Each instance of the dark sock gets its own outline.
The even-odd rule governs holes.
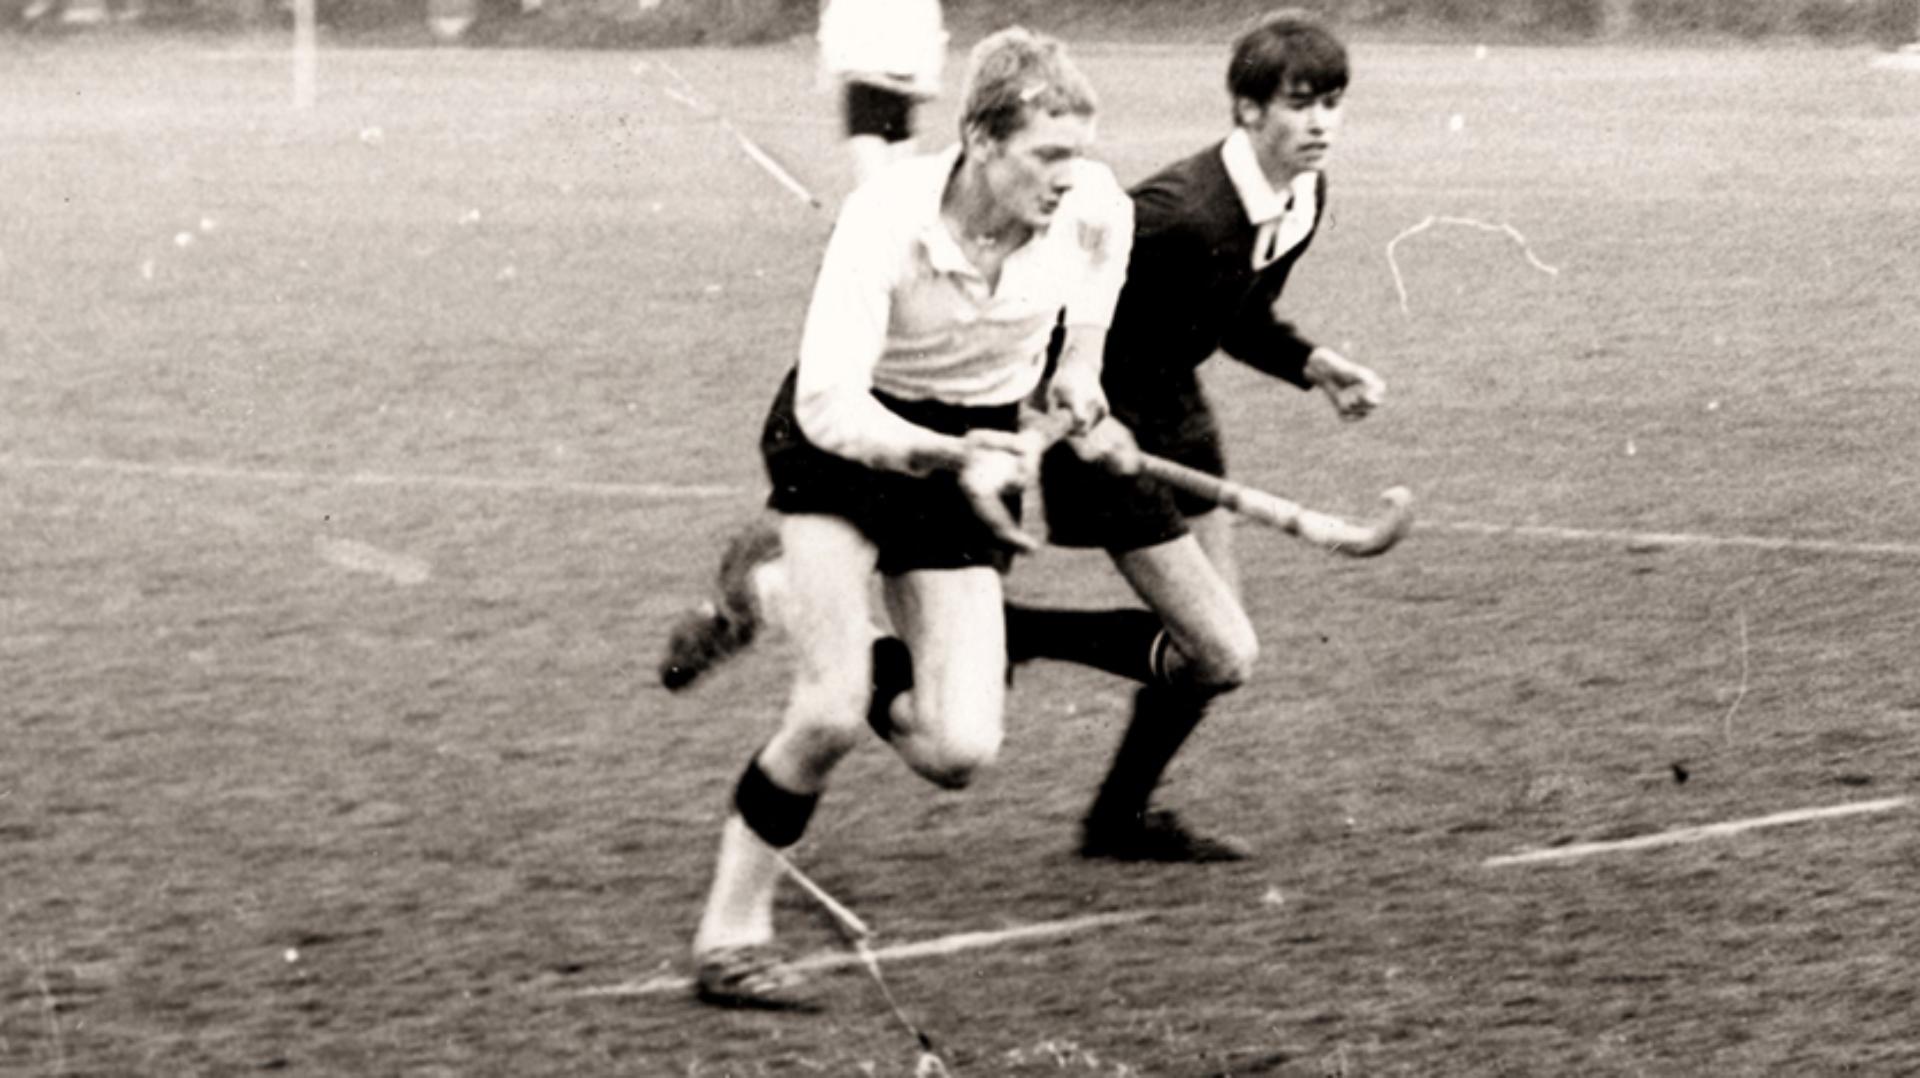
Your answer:
[[[819,795],[794,793],[779,786],[760,768],[756,754],[740,778],[734,793],[734,806],[752,831],[775,848],[786,848],[796,843],[803,834],[818,803]]]
[[[876,638],[872,646],[872,678],[873,688],[867,716],[868,724],[882,740],[890,741],[895,731],[891,715],[892,702],[913,686],[912,656],[904,642],[896,636]]]
[[[1090,824],[1125,825],[1137,822],[1147,810],[1149,800],[1170,762],[1206,713],[1208,695],[1194,690],[1148,684],[1137,691],[1133,714],[1111,765],[1087,817]]]
[[[1008,603],[1005,607],[1007,645],[1010,663],[1023,663],[1040,657],[1086,665],[1145,685],[1164,681],[1164,653],[1167,646],[1162,619],[1145,609],[1059,610],[1037,608]]]
[[[1042,657],[1081,664],[1144,684],[1164,684],[1169,640],[1158,617],[1145,609],[1081,610],[1052,610],[1007,604],[1005,610],[1010,682],[1014,665]],[[890,740],[894,730],[890,712],[893,700],[914,686],[910,651],[901,639],[890,636],[877,638],[872,645],[873,689],[867,722],[883,740]]]

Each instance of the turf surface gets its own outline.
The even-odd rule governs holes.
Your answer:
[[[677,698],[651,681],[665,624],[701,590],[723,536],[757,498],[756,424],[792,350],[827,222],[765,176],[721,128],[662,91],[681,78],[831,204],[848,183],[832,112],[800,47],[646,55],[328,51],[316,110],[296,114],[279,43],[0,42],[7,105],[0,112],[0,898],[0,1072],[41,1075],[298,1074],[730,1076],[911,1073],[916,1049],[857,969],[823,976],[829,1011],[809,1019],[711,1013],[674,994],[620,998],[595,989],[682,973],[729,783],[773,719],[785,672],[776,643]],[[848,760],[797,859],[893,943],[1111,912],[1158,911],[1138,924],[889,966],[892,988],[962,1076],[1911,1074],[1920,865],[1913,808],[1548,866],[1483,867],[1502,853],[1912,793],[1920,782],[1920,556],[1920,304],[1920,78],[1870,69],[1861,51],[1473,50],[1362,43],[1327,228],[1288,293],[1297,322],[1387,375],[1389,407],[1364,425],[1220,360],[1211,369],[1238,477],[1343,512],[1406,482],[1429,526],[1382,560],[1345,563],[1247,528],[1240,535],[1264,659],[1256,681],[1220,705],[1171,775],[1164,801],[1262,847],[1251,864],[1191,870],[1086,864],[1069,855],[1075,823],[1125,717],[1125,687],[1066,667],[1021,673],[1000,768],[971,792],[934,792],[875,745]],[[1105,98],[1101,151],[1126,181],[1220,133],[1219,50],[1086,45],[1079,53]],[[1067,604],[1125,597],[1102,561],[1050,551],[1016,569],[1014,594]],[[801,951],[836,947],[833,930],[791,889],[780,924]],[[1826,541],[1819,550],[1578,537],[1590,531]],[[1386,247],[1430,215],[1512,226],[1551,276],[1507,233],[1442,224]],[[1532,525],[1577,531],[1526,536],[1466,527]],[[925,126],[951,129],[950,97]]]

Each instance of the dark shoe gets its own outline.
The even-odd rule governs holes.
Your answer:
[[[663,685],[671,691],[680,691],[712,669],[748,648],[764,622],[752,584],[755,569],[781,556],[780,536],[771,519],[757,515],[752,522],[731,537],[722,558],[716,582],[716,596],[682,616],[670,633],[666,650],[658,671]]]
[[[698,957],[695,979],[695,996],[703,1003],[726,1008],[786,1011],[817,1011],[817,1005],[800,990],[805,979],[786,962],[780,950],[771,943],[717,949]]]
[[[1252,847],[1242,840],[1228,836],[1206,836],[1189,831],[1171,810],[1154,810],[1137,817],[1111,821],[1089,818],[1083,825],[1082,841],[1079,852],[1082,857],[1132,862],[1207,863],[1243,861],[1253,856]]]

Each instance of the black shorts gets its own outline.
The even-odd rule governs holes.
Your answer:
[[[859,82],[847,82],[845,86],[845,117],[847,137],[876,136],[889,143],[900,143],[913,137],[912,118],[914,100],[909,96],[890,89]]]
[[[824,514],[848,520],[879,550],[879,571],[891,575],[917,570],[989,566],[1004,572],[1011,564],[1013,549],[997,539],[972,509],[952,472],[942,471],[919,477],[876,469],[819,448],[807,439],[795,415],[796,373],[790,372],[782,384],[764,426],[760,450],[773,488],[767,505],[782,514]],[[876,400],[908,421],[952,436],[983,428],[1010,431],[1018,429],[1018,405],[967,407],[931,401],[903,401],[875,391]],[[1020,498],[1012,495],[1006,502],[1017,520],[1020,510]]]
[[[1041,485],[1050,543],[1064,547],[1104,549],[1117,554],[1148,547],[1189,534],[1187,518],[1212,510],[1213,504],[1144,476],[1118,477],[1097,464],[1084,463],[1064,442],[1050,450],[1042,460]],[[1211,407],[1192,372],[1168,376],[1151,394],[1124,395],[1108,392],[1113,414],[1131,429],[1141,449],[1217,476],[1225,476],[1225,460],[1218,427]]]

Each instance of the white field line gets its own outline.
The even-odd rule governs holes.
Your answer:
[[[1137,922],[1157,915],[1155,910],[1099,914],[997,930],[967,932],[875,949],[871,953],[876,960],[893,962],[932,957],[942,957],[965,951],[1053,937],[1098,928]],[[689,991],[693,980],[683,975],[663,975],[641,980],[583,989],[574,994],[581,997],[633,997]],[[806,973],[860,965],[862,960],[857,954],[841,951],[823,951],[793,961],[789,968]]]
[[[403,586],[415,586],[426,582],[432,575],[431,564],[420,558],[389,551],[357,540],[320,537],[315,540],[315,551],[322,560],[348,571],[380,576]]]
[[[1572,860],[1595,855],[1624,851],[1649,849],[1691,843],[1761,829],[1811,821],[1890,811],[1909,805],[1913,799],[1904,796],[1828,807],[1789,811],[1761,817],[1683,828],[1620,840],[1579,843],[1564,846],[1530,850],[1514,854],[1493,857],[1482,862],[1485,868]]]
[[[0,453],[0,472],[65,471],[148,476],[170,479],[260,483],[295,486],[334,485],[373,487],[419,487],[477,491],[591,496],[614,499],[671,500],[715,500],[748,496],[754,492],[744,487],[722,484],[635,483],[580,481],[533,477],[523,478],[375,472],[329,473],[284,469],[257,469],[215,464],[155,463],[93,457],[64,459]],[[1670,547],[1729,547],[1830,554],[1920,557],[1920,544],[1799,539],[1757,536],[1591,529],[1548,525],[1512,525],[1480,522],[1426,520],[1415,524],[1415,532],[1446,532],[1493,537],[1509,536],[1558,541],[1615,543],[1647,551]]]
[[[151,463],[101,458],[58,459],[0,454],[0,471],[71,471],[158,477],[170,479],[262,483],[299,486],[332,485],[379,487],[422,487],[491,492],[533,493],[662,500],[706,500],[739,497],[749,492],[743,487],[713,484],[631,483],[576,481],[545,478],[480,477],[455,475],[359,472],[335,474],[278,469],[253,469],[211,464]]]
[[[1672,547],[1740,547],[1764,550],[1834,554],[1920,557],[1920,544],[1780,538],[1759,536],[1664,532],[1637,532],[1608,529],[1592,529],[1544,525],[1511,525],[1464,521],[1424,521],[1416,524],[1415,531],[1445,531],[1484,536],[1506,536],[1565,541],[1619,543],[1632,549],[1651,550]]]

